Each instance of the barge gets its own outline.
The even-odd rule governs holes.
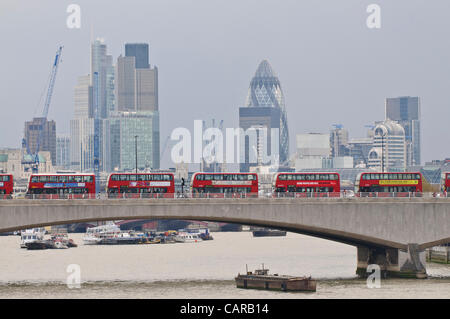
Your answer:
[[[316,281],[310,277],[298,277],[294,276],[273,274],[271,275],[267,272],[270,270],[263,268],[255,270],[254,273],[247,271],[246,275],[238,274],[235,280],[237,288],[252,289],[274,290],[285,291],[292,291],[294,292],[301,291],[316,292]]]
[[[286,236],[286,231],[277,230],[269,229],[257,229],[259,230],[255,230],[251,233],[253,233],[253,237],[271,237]]]

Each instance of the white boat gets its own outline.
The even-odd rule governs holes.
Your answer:
[[[120,227],[114,224],[115,223],[112,223],[108,224],[95,227],[87,228],[86,233],[83,237],[83,244],[86,245],[95,245],[99,243],[101,241],[105,234],[109,234],[107,235],[118,233],[116,234],[121,233]]]
[[[21,240],[20,247],[23,248],[27,248],[26,244],[32,242],[38,241],[44,239],[45,231],[46,233],[45,228],[35,228],[31,229],[27,229],[23,231],[21,231]]]
[[[192,243],[201,242],[202,240],[199,235],[199,234],[194,233],[180,232],[174,238],[176,242],[187,243]]]

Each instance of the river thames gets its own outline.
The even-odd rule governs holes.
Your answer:
[[[427,264],[428,279],[395,279],[381,280],[381,288],[368,288],[365,280],[356,278],[356,248],[326,240],[290,233],[285,237],[269,237],[253,238],[251,232],[221,232],[212,234],[215,240],[197,243],[111,246],[83,246],[81,234],[69,234],[79,247],[62,250],[46,250],[30,251],[20,248],[20,236],[0,237],[0,298],[223,298],[228,299],[239,298],[450,298],[450,265]],[[235,288],[234,278],[238,272],[245,273],[246,263],[250,270],[261,267],[262,262],[273,273],[311,276],[318,280],[316,293],[289,293],[273,291],[247,290]],[[67,267],[72,264],[79,265],[81,272],[81,287],[71,289],[65,284],[68,276]]]

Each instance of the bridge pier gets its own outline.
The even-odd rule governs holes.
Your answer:
[[[392,277],[401,278],[418,278],[420,279],[427,278],[426,267],[425,269],[426,260],[425,262],[426,256],[425,251],[419,249],[418,244],[408,244],[408,250],[393,248],[370,247],[364,246],[357,246],[357,267],[356,274],[361,277],[365,278],[371,273],[367,273],[367,267],[371,264],[376,264],[380,266],[381,274],[382,278]]]

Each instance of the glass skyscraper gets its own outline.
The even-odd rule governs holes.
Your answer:
[[[385,109],[386,115],[386,119],[397,121],[405,129],[406,149],[406,166],[420,165],[421,161],[421,137],[420,120],[421,114],[419,97],[415,97],[405,96],[406,97],[388,98],[386,100]]]
[[[146,69],[150,68],[149,59],[149,45],[146,43],[128,43],[126,44],[125,45],[125,56],[130,57],[132,56],[135,57],[135,63],[136,69],[142,69],[140,68]]]
[[[289,153],[289,136],[286,110],[284,96],[279,79],[275,74],[272,68],[267,60],[263,60],[259,65],[255,74],[251,81],[246,100],[245,107],[239,109],[240,119],[240,127],[245,130],[251,127],[264,127],[268,129],[268,134],[270,134],[270,128],[279,128],[279,164],[282,166],[287,164]],[[247,171],[251,165],[248,163],[241,163],[241,170]],[[245,145],[245,157],[247,162],[249,151],[249,146]],[[270,135],[267,140],[270,141]]]
[[[121,171],[129,171],[136,169],[136,141],[137,143],[137,157],[139,170],[150,169],[159,169],[160,165],[159,151],[160,147],[159,142],[159,113],[157,112],[118,112],[112,113],[110,118],[107,121],[109,136],[109,142],[111,154],[111,170],[117,169]]]

